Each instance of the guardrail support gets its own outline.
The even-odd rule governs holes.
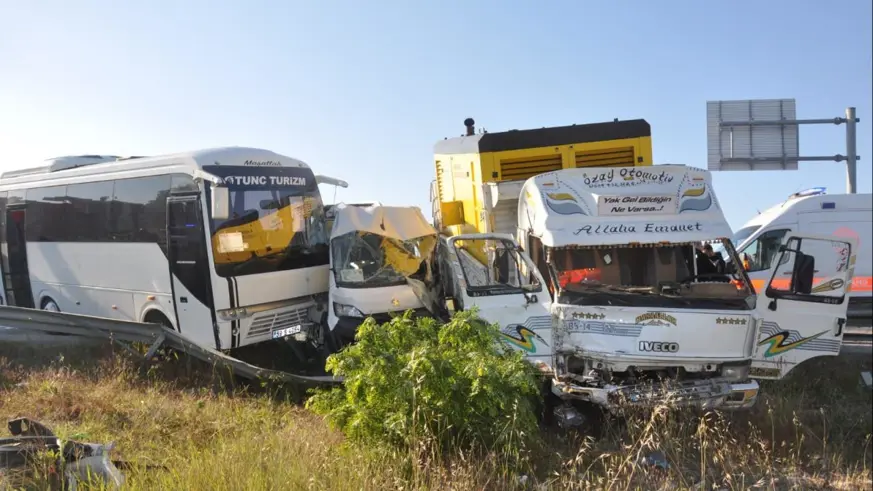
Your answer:
[[[162,332],[150,347],[144,356],[145,360],[151,360],[163,344],[166,339],[166,334]]]

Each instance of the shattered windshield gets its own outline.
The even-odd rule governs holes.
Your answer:
[[[334,276],[338,286],[351,288],[360,287],[381,287],[405,284],[407,277],[422,278],[427,274],[427,267],[436,243],[436,236],[426,236],[404,241],[366,232],[355,231],[344,234],[331,240]]]
[[[540,291],[541,285],[533,271],[532,265],[525,261],[513,242],[501,239],[476,239],[474,240],[458,240],[454,242],[454,247],[468,290],[493,293],[526,292]]]
[[[561,302],[578,305],[629,305],[696,308],[749,308],[748,298],[751,294],[744,273],[730,274],[725,261],[726,250],[715,251],[718,241],[704,243],[595,246],[594,247],[554,248],[549,250],[551,268],[561,293]]]
[[[229,191],[230,205],[230,217],[225,220],[212,220],[212,241],[216,272],[222,276],[237,276],[325,265],[329,263],[327,234],[325,229],[324,208],[313,173],[309,168],[280,167],[204,166],[204,170],[224,179]]]

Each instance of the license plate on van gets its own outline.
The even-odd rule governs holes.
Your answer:
[[[296,334],[301,332],[302,327],[301,325],[293,326],[272,331],[272,338],[275,339],[284,337]]]

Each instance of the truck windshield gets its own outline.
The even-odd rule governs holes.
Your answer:
[[[708,247],[702,244],[617,245],[580,248],[550,249],[550,266],[560,288],[561,296],[558,302],[579,305],[630,305],[650,307],[706,308],[726,308],[751,309],[748,297],[752,294],[744,273],[728,274],[723,255],[727,252],[715,252],[718,242],[712,241]]]
[[[427,274],[427,265],[436,242],[436,236],[426,236],[404,241],[366,232],[354,231],[331,239],[331,247],[335,280],[338,286],[349,288],[368,288],[392,286],[405,284],[408,277],[421,279]]]
[[[540,290],[541,286],[531,267],[523,258],[519,251],[511,241],[500,239],[474,239],[472,240],[455,240],[454,245],[455,252],[467,285],[468,292],[489,295],[494,295],[523,292],[535,292]]]
[[[212,244],[216,271],[221,277],[238,276],[325,265],[329,264],[328,247],[321,197],[312,171],[307,168],[281,167],[204,166],[204,170],[224,179],[229,190],[230,204],[230,219],[212,221]]]

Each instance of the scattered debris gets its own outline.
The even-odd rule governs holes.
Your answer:
[[[653,450],[644,456],[640,456],[639,465],[654,467],[665,471],[670,467],[666,456],[661,450]]]
[[[554,413],[558,426],[564,430],[581,427],[585,422],[585,416],[571,404],[566,403],[554,408]]]
[[[873,388],[873,375],[870,371],[866,371],[861,373],[861,377],[864,384],[867,388]]]
[[[7,482],[3,476],[10,475],[14,472],[26,475],[31,472],[41,455],[57,455],[48,470],[50,478],[54,478],[52,489],[76,490],[79,482],[88,482],[98,478],[104,482],[108,489],[119,489],[124,482],[124,477],[114,462],[109,459],[109,453],[115,446],[111,443],[107,445],[69,441],[61,441],[49,428],[38,422],[25,418],[18,418],[8,421],[8,428],[12,438],[0,438],[0,490],[11,484]]]

